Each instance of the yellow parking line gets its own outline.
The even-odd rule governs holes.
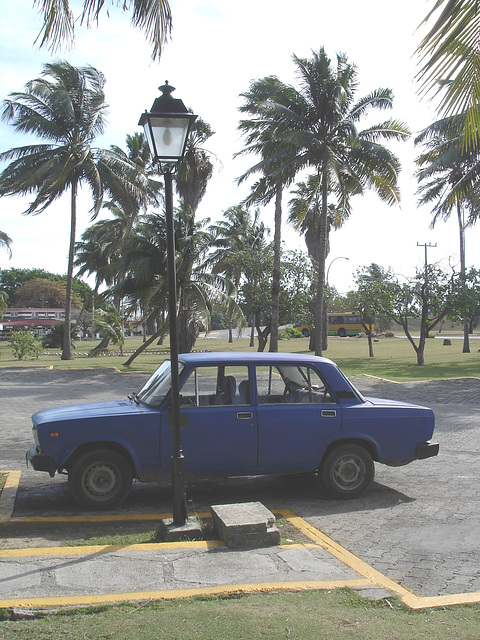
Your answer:
[[[22,472],[18,470],[8,471],[2,471],[0,472],[7,475],[6,481],[0,494],[0,522],[8,521],[11,517],[15,503],[18,488]]]
[[[120,551],[145,551],[168,550],[185,548],[190,549],[212,549],[224,546],[224,541],[212,540],[210,541],[197,541],[150,543],[142,543],[127,545],[92,545],[65,547],[45,547],[10,549],[6,549],[0,550],[0,558],[41,557],[89,555],[113,553]]]
[[[137,521],[159,521],[173,517],[171,513],[156,513],[154,514],[109,514],[87,515],[48,516],[32,517],[11,517],[8,522],[12,524],[34,524],[89,523],[99,523]],[[211,513],[209,512],[194,513],[199,518],[211,518]]]
[[[480,603],[480,592],[465,593],[428,597],[420,596],[375,569],[366,563],[357,556],[334,541],[290,510],[286,509],[276,509],[275,511],[286,518],[308,537],[314,541],[357,573],[368,579],[371,584],[381,587],[399,596],[408,607],[415,609],[432,608],[463,604]]]
[[[114,594],[104,594],[83,596],[20,598],[0,599],[0,608],[22,607],[26,608],[59,607],[105,604],[109,604],[132,600],[183,599],[198,596],[213,596],[223,594],[284,591],[327,590],[342,588],[354,588],[370,586],[369,581],[358,579],[349,580],[266,583],[251,583],[173,590],[165,590],[130,592]]]

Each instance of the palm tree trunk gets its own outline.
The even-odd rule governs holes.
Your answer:
[[[281,186],[278,186],[276,191],[275,210],[274,252],[272,282],[272,307],[270,345],[269,352],[278,352],[278,340],[279,308],[280,285],[281,275],[281,230],[282,208],[282,191]]]
[[[140,345],[137,349],[129,358],[124,364],[124,366],[130,366],[130,365],[138,355],[139,355],[158,338],[165,335],[167,328],[164,324],[160,329],[155,332],[151,337]]]
[[[317,270],[316,296],[314,306],[315,355],[322,356],[324,326],[323,319],[325,300],[325,265],[327,248],[328,228],[327,216],[328,210],[327,172],[323,170],[322,179],[322,201],[320,219],[320,238],[318,255]]]
[[[457,199],[457,214],[459,227],[460,241],[460,258],[461,272],[460,274],[462,290],[462,298],[464,299],[466,279],[465,250],[465,229],[462,217],[462,213],[459,201]],[[469,328],[467,314],[464,301],[464,306],[462,310],[463,318],[463,353],[470,353],[469,338]]]
[[[64,327],[63,349],[61,359],[66,360],[73,359],[71,340],[71,304],[72,292],[73,270],[76,232],[76,200],[78,184],[76,179],[73,180],[71,190],[71,214],[70,237],[66,286],[65,316]]]

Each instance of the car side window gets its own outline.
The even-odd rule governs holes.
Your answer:
[[[277,404],[285,402],[286,386],[284,381],[277,367],[273,366],[256,366],[256,377],[258,400],[259,404]]]
[[[250,404],[250,385],[247,366],[206,366],[194,368],[183,385],[180,392],[180,406],[193,406],[200,407]]]
[[[317,371],[310,367],[304,366],[280,366],[260,366],[256,368],[257,391],[259,404],[319,404],[335,402]]]

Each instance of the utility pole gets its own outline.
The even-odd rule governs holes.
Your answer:
[[[420,334],[419,343],[417,351],[417,364],[424,366],[424,352],[427,336],[428,338],[428,321],[429,299],[428,274],[428,261],[427,252],[428,248],[433,248],[437,246],[430,243],[421,243],[417,242],[417,246],[424,247],[425,256],[424,263],[424,282],[423,287],[420,288],[421,307]]]
[[[417,241],[417,247],[424,247],[424,266],[425,280],[425,284],[427,283],[428,271],[427,249],[430,248],[435,248],[437,247],[437,243],[433,244],[429,243],[426,243],[422,244]]]

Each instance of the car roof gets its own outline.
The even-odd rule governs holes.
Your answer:
[[[250,363],[273,364],[277,364],[281,363],[286,364],[333,364],[331,360],[321,357],[307,354],[263,352],[202,352],[200,353],[187,353],[179,354],[179,360],[188,365],[199,363],[203,364],[214,363],[227,364],[236,363],[245,364]]]

